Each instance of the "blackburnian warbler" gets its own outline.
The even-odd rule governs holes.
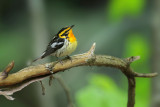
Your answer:
[[[72,31],[72,28],[75,26],[74,25],[70,26],[68,28],[68,26],[61,29],[53,38],[49,43],[46,49],[39,58],[38,58],[32,61],[34,62],[40,59],[46,58],[45,57],[50,55],[58,57],[68,56],[67,57],[73,52],[74,52],[77,46],[77,41]]]

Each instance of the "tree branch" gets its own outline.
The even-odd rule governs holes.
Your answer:
[[[51,75],[52,75],[48,69],[45,68],[51,67],[52,69],[53,74],[57,73],[64,70],[69,69],[73,67],[82,66],[89,66],[87,65],[94,66],[100,66],[113,67],[121,70],[125,75],[128,79],[129,88],[128,89],[128,103],[127,107],[134,107],[135,101],[135,87],[136,83],[135,81],[135,77],[153,77],[157,75],[157,73],[143,74],[135,72],[130,68],[130,64],[136,60],[137,60],[140,58],[139,56],[122,59],[111,56],[103,55],[95,55],[94,53],[95,47],[95,43],[94,43],[89,51],[85,53],[76,55],[71,57],[72,58],[72,62],[68,59],[66,59],[62,60],[63,65],[57,61],[40,65],[33,66],[27,67],[15,73],[8,75],[8,77],[0,80],[0,88],[8,88],[0,91],[0,95],[4,95],[7,99],[8,95],[12,95],[13,93],[22,89],[28,85],[34,82],[42,80],[42,79]],[[11,93],[12,94],[7,94],[9,93],[8,91],[9,89]],[[11,89],[13,90],[11,92],[10,88]],[[1,76],[1,72],[0,74]]]
[[[8,65],[3,71],[0,75],[0,79],[4,79],[8,77],[9,72],[13,69],[14,65],[14,61],[12,61],[12,62],[8,64]]]

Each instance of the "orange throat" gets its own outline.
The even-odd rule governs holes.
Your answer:
[[[76,39],[72,31],[72,28],[69,32],[68,36],[69,38],[68,39],[71,43],[76,41]]]

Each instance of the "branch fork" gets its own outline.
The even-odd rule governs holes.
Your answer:
[[[128,102],[127,107],[134,107],[135,101],[135,87],[136,83],[135,81],[135,77],[143,77],[147,78],[154,77],[158,75],[157,73],[152,73],[146,74],[134,72],[130,67],[130,64],[135,61],[141,58],[139,57],[141,56],[133,56],[129,58],[123,59],[117,58],[112,56],[102,55],[95,55],[94,53],[96,44],[94,43],[88,52],[85,53],[72,56],[72,61],[71,61],[67,59],[62,60],[63,62],[63,66],[61,63],[57,63],[57,61],[49,63],[33,66],[27,67],[15,73],[8,75],[8,77],[3,75],[6,71],[8,72],[9,71],[13,68],[14,63],[10,64],[13,65],[8,67],[11,69],[9,69],[0,73],[0,95],[2,95],[6,97],[6,98],[10,100],[14,100],[14,99],[11,95],[16,92],[21,90],[30,84],[34,82],[40,81],[47,77],[52,75],[48,69],[45,68],[48,66],[48,65],[53,68],[52,70],[53,74],[57,73],[64,70],[69,69],[73,67],[82,66],[98,66],[113,67],[121,70],[125,75],[128,79]]]

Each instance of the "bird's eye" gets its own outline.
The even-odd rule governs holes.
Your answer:
[[[63,35],[66,37],[67,40],[68,36],[68,32]]]
[[[65,36],[68,36],[68,33],[66,33]]]
[[[61,36],[68,36],[68,34],[70,33],[66,32]]]
[[[67,39],[70,37],[66,36],[66,40]]]

